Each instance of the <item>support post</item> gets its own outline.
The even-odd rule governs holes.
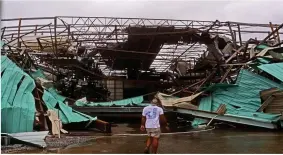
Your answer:
[[[1,38],[1,40],[3,40],[5,31],[6,29],[6,27],[4,27],[2,31]]]
[[[233,32],[230,22],[228,22],[228,25],[231,35],[234,46],[236,49],[236,39]]]
[[[35,34],[34,34],[36,37],[37,33],[37,29],[38,25],[36,25],[35,28]]]
[[[43,47],[38,37],[37,39],[38,45],[40,46],[40,50],[43,51]]]
[[[262,44],[262,43],[266,42],[266,40],[270,38],[273,34],[278,32],[280,28],[281,29],[283,27],[283,23],[273,31],[265,38],[258,44]]]
[[[57,54],[57,33],[56,35],[57,31],[56,33],[57,23],[57,17],[54,17],[54,33],[55,45],[54,44],[55,51],[56,56]]]
[[[20,48],[21,47],[20,42],[20,38],[21,24],[21,18],[19,19],[18,32],[18,36],[17,41],[18,39],[17,44],[19,46],[16,46]]]
[[[238,27],[238,32],[239,38],[240,46],[242,46],[242,41],[241,34],[240,25],[238,24],[237,23]]]

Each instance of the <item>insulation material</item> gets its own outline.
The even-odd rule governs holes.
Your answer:
[[[160,100],[162,105],[166,107],[170,107],[174,106],[179,107],[186,107],[190,109],[197,109],[197,106],[196,106],[192,104],[191,105],[191,100],[192,101],[204,92],[199,92],[199,93],[186,97],[180,98],[165,94],[161,93],[158,93],[157,96],[159,100]]]

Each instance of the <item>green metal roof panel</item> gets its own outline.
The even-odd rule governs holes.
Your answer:
[[[212,100],[211,96],[207,96],[209,97],[205,97],[201,99],[198,109],[200,110],[207,111],[211,111],[212,105]],[[205,119],[199,118],[195,118],[192,124],[192,126],[195,126],[209,122]]]
[[[2,48],[4,44],[4,42],[2,41],[0,41],[0,48]]]
[[[44,90],[44,92],[42,98],[48,109],[54,110],[58,112],[59,117],[62,121],[63,124],[73,123],[75,122],[92,121],[97,119],[97,117],[92,117],[74,110],[70,107],[62,102],[67,98],[57,93],[56,89],[52,87],[47,90]],[[31,75],[33,75],[34,78],[40,77],[42,78],[46,78],[43,73],[40,70]]]
[[[141,106],[145,105],[142,103],[144,100],[143,96],[139,96],[135,97],[121,100],[106,102],[94,102],[86,103],[81,101],[77,101],[75,102],[76,106],[112,106],[116,105],[117,106],[127,106],[132,105]]]
[[[38,77],[46,79],[44,78],[46,78],[45,75],[44,75],[42,70],[39,69],[37,70],[36,71],[31,73],[31,75],[34,79],[38,78]]]
[[[221,83],[217,83],[215,84],[214,84],[204,89],[204,91],[214,91],[220,88],[225,89],[226,88],[238,86],[234,84]]]
[[[94,120],[98,119],[96,117],[92,117],[85,114],[80,113],[74,110],[70,107],[62,102],[60,99],[58,99],[54,98],[60,94],[53,96],[49,91],[45,90],[44,89],[44,93],[42,97],[48,109],[57,110],[59,110],[59,118],[61,119],[63,124],[65,124],[77,122],[80,122]],[[57,105],[59,106],[56,106]]]
[[[267,121],[271,121],[278,120],[278,115],[271,114],[267,114],[256,112],[259,107],[261,106],[260,91],[271,88],[275,87],[283,90],[283,85],[274,82],[266,78],[248,71],[246,70],[241,70],[238,76],[236,83],[237,86],[233,87],[228,87],[224,89],[220,88],[215,90],[209,97],[202,98],[198,109],[208,111],[216,111],[221,104],[225,104],[227,109],[226,113],[235,115],[248,117],[254,119],[260,120],[264,119]],[[192,123],[195,125],[199,123],[199,119],[197,119]],[[208,108],[211,107],[211,110]]]
[[[262,44],[255,47],[259,49],[264,49],[268,47],[269,47],[269,46]]]
[[[266,72],[279,80],[283,82],[283,63],[274,63],[270,64],[266,64],[258,66],[258,68]]]
[[[1,75],[2,73],[1,82],[1,123],[2,129],[1,127],[1,132],[12,133],[33,131],[33,125],[35,114],[35,101],[32,92],[35,87],[34,81],[29,75],[24,72],[8,58],[5,56],[1,56]]]

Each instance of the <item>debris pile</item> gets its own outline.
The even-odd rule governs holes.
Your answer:
[[[105,109],[119,109],[123,112],[128,111],[129,107],[141,108],[155,96],[159,98],[166,110],[192,115],[196,117],[193,122],[193,126],[208,125],[216,121],[222,121],[274,129],[281,127],[282,118],[283,62],[283,49],[279,31],[283,25],[230,22],[159,19],[131,18],[85,17],[41,17],[37,18],[2,19],[3,24],[1,38],[2,110],[2,125],[2,132],[32,132],[34,122],[41,132],[48,129],[58,136],[74,126],[88,128],[95,126],[104,131],[109,131],[109,124],[73,109],[77,107],[90,110]],[[46,24],[23,25],[24,21],[33,22],[38,22]],[[14,118],[19,118],[14,124],[7,124]],[[261,38],[267,34],[266,38]]]
[[[96,128],[94,122],[98,119],[74,110],[65,103],[66,97],[59,95],[56,90],[50,82],[46,81],[46,76],[38,70],[30,75],[26,73],[7,57],[2,55],[1,58],[1,85],[2,89],[1,106],[1,111],[2,115],[1,120],[1,133],[5,133],[9,137],[31,144],[41,147],[46,147],[44,140],[48,133],[49,130],[51,134],[60,138],[60,133],[65,134],[69,132],[63,129],[65,125],[83,125],[82,129],[91,127],[92,128]],[[104,121],[105,126],[110,125],[105,122]],[[34,139],[30,139],[30,136],[34,136]],[[43,132],[32,132],[34,131],[45,131]],[[104,132],[110,132],[105,130],[101,130]]]
[[[282,116],[283,98],[283,50],[280,46],[276,47],[272,47],[268,44],[262,44],[256,43],[250,48],[244,48],[250,44],[245,44],[234,51],[228,43],[222,51],[214,52],[217,50],[208,50],[209,53],[216,53],[213,56],[217,61],[214,65],[210,62],[207,70],[211,71],[209,76],[202,80],[202,83],[197,82],[195,86],[190,86],[184,89],[190,92],[191,96],[187,97],[171,99],[174,97],[168,94],[165,99],[166,94],[158,93],[157,96],[162,102],[165,107],[169,107],[170,104],[177,108],[177,112],[192,114],[197,117],[193,122],[193,126],[200,126],[208,123],[210,119],[215,120],[261,127],[273,129],[277,128],[281,128]],[[198,69],[203,63],[208,64],[205,62],[208,58],[207,57],[194,67]],[[186,100],[187,107],[181,106],[182,104],[176,105],[177,103],[181,103]],[[220,57],[228,51],[230,57]],[[196,109],[191,102],[198,106]],[[238,60],[239,57],[243,57],[241,61]]]

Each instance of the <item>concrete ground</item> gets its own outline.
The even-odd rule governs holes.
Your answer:
[[[215,153],[219,154],[226,153],[224,154],[237,153],[267,153],[265,154],[274,153],[283,153],[283,148],[280,146],[283,142],[283,132],[265,131],[242,131],[238,129],[233,129],[225,130],[215,129],[215,130],[203,132],[183,134],[167,135],[163,135],[160,140],[160,146],[157,153],[184,153],[188,154],[199,153],[208,153],[206,154]],[[58,148],[54,149],[50,148],[45,150],[27,151],[24,153],[71,153],[69,154],[77,153],[84,154],[113,153],[138,154],[142,153],[145,145],[146,136],[137,135],[121,136],[117,136],[104,136],[96,137],[96,139],[83,143],[75,145],[71,145],[64,148]]]

